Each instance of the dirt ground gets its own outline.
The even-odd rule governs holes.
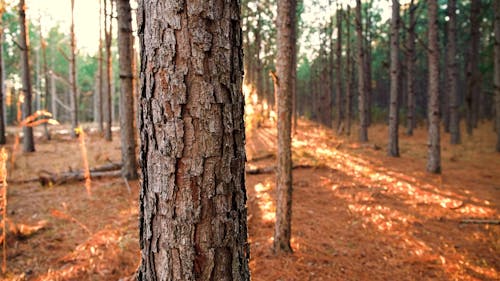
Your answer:
[[[356,142],[357,136],[339,137],[331,131],[308,121],[301,120],[293,141],[293,163],[302,165],[293,171],[294,179],[292,237],[293,255],[275,256],[271,250],[275,209],[274,174],[247,175],[249,241],[251,245],[251,273],[254,280],[500,280],[500,226],[488,224],[465,224],[462,220],[474,218],[500,220],[500,155],[494,152],[495,137],[491,123],[482,124],[472,137],[463,136],[463,144],[454,147],[448,144],[448,135],[443,135],[442,145],[443,175],[431,175],[425,172],[427,142],[424,128],[417,129],[413,137],[400,136],[400,159],[386,156],[386,126],[374,124],[369,131],[370,142],[367,146]],[[9,222],[31,226],[44,224],[45,228],[25,239],[9,237],[7,241],[7,271],[0,280],[117,280],[131,276],[139,264],[137,205],[139,182],[129,182],[130,191],[122,178],[92,180],[90,197],[83,183],[47,187],[35,182],[9,185],[8,208]],[[14,161],[9,163],[9,179],[13,182],[36,177],[41,170],[56,172],[80,169],[83,164],[80,143],[64,134],[54,134],[53,141],[37,140],[37,152],[29,154],[14,152]],[[268,167],[275,164],[276,134],[273,125],[267,125],[247,133],[248,168]],[[115,133],[113,142],[106,142],[98,134],[87,131],[86,146],[90,167],[120,160],[119,134]],[[10,155],[15,141],[11,135],[7,147]]]

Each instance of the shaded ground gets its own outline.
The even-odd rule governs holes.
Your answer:
[[[452,148],[443,138],[443,176],[425,174],[426,152],[426,132],[419,128],[414,137],[401,136],[401,158],[396,159],[385,156],[387,128],[377,125],[370,128],[371,145],[361,145],[355,142],[356,136],[337,138],[332,132],[309,122],[301,121],[293,142],[295,163],[314,167],[294,169],[293,241],[294,255],[277,257],[271,252],[274,218],[274,174],[248,175],[247,180],[252,279],[257,280],[498,280],[500,276],[500,225],[459,224],[462,219],[471,218],[499,219],[500,193],[500,155],[494,152],[494,135],[491,131],[491,124],[483,124],[473,138],[464,137],[464,144]],[[138,265],[137,204],[138,182],[130,182],[130,195],[122,178],[92,181],[92,197],[88,196],[83,183],[43,188],[35,183],[9,186],[9,216],[12,221],[33,225],[42,220],[49,221],[46,229],[25,240],[8,239],[8,272],[2,280],[117,280],[131,275]],[[12,180],[33,177],[39,170],[62,171],[81,168],[81,157],[79,143],[61,134],[52,142],[39,141],[36,154],[16,154]],[[274,165],[275,129],[270,126],[251,131],[247,136],[248,166],[267,167]],[[86,137],[90,167],[120,159],[118,135],[112,143],[107,143],[94,133]]]

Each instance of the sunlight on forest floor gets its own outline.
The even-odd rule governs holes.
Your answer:
[[[432,175],[425,173],[426,131],[419,127],[414,137],[401,136],[401,158],[390,158],[385,155],[385,126],[375,125],[370,128],[370,144],[358,144],[355,137],[338,137],[331,131],[306,120],[300,120],[298,132],[293,139],[293,160],[301,167],[294,169],[294,193],[292,235],[293,256],[275,256],[271,251],[275,217],[275,176],[271,173],[247,175],[249,237],[253,280],[498,280],[499,273],[500,230],[497,225],[462,224],[460,220],[473,218],[498,219],[500,174],[495,173],[500,167],[500,159],[492,152],[494,140],[490,125],[484,123],[473,139],[464,138],[464,144],[455,148],[443,142],[443,175]],[[12,221],[35,225],[42,220],[48,222],[44,229],[23,240],[8,238],[8,273],[0,280],[115,280],[131,276],[139,264],[137,221],[138,181],[130,182],[132,194],[128,193],[123,179],[118,179],[92,180],[92,197],[88,197],[84,183],[42,187],[36,183],[11,184],[9,192],[9,216]],[[54,132],[54,141],[37,140],[37,153],[29,154],[17,153],[15,164],[9,168],[13,173],[11,179],[29,179],[37,176],[40,169],[58,172],[79,169],[83,166],[80,142]],[[275,165],[276,133],[273,123],[261,122],[247,136],[247,154],[251,167],[270,167]],[[106,142],[87,125],[85,138],[89,167],[120,161],[119,135],[114,133],[114,142]],[[9,150],[16,139],[9,138]]]

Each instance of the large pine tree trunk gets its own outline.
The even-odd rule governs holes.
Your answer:
[[[447,61],[447,90],[449,97],[449,118],[450,140],[451,144],[460,144],[460,128],[459,124],[460,120],[459,111],[459,99],[457,87],[457,73],[456,50],[456,0],[448,0],[448,15],[449,19],[448,24]]]
[[[123,165],[122,170],[124,176],[129,179],[137,179],[136,153],[135,155],[136,143],[134,129],[134,114],[133,79],[134,75],[133,62],[133,45],[131,8],[129,0],[117,0],[118,22],[118,42],[119,56],[120,78],[120,90],[121,94],[120,105],[120,127],[121,139],[122,161]]]
[[[391,76],[390,93],[389,128],[388,156],[399,157],[398,130],[399,125],[398,106],[398,100],[400,81],[400,72],[399,51],[399,31],[400,19],[399,15],[400,7],[398,0],[392,0],[392,9],[390,51],[390,76]]]
[[[500,152],[500,0],[494,0],[495,14],[494,30],[495,38],[494,53],[495,51],[494,58],[494,87],[496,102],[496,109],[495,107],[496,115],[496,121],[497,143],[496,148],[497,152]]]
[[[366,93],[365,72],[365,56],[363,47],[364,43],[362,28],[361,5],[361,0],[356,0],[356,21],[357,43],[357,54],[358,76],[358,86],[359,102],[358,100],[360,122],[359,127],[359,142],[368,142],[368,132],[367,128],[368,124],[368,115],[366,98],[367,92]]]
[[[206,1],[191,1],[171,0],[167,6],[158,0],[140,0],[138,10],[138,26],[141,49],[141,92],[139,96],[139,125],[141,141],[140,159],[142,172],[140,203],[140,240],[142,260],[138,273],[138,280],[249,280],[247,230],[246,192],[245,188],[244,103],[242,92],[242,36],[240,24],[240,1],[221,1],[216,4]]]
[[[428,58],[429,74],[429,92],[428,115],[429,124],[428,143],[428,157],[427,170],[432,173],[441,173],[440,138],[440,127],[439,104],[439,59],[438,36],[438,19],[437,15],[438,11],[438,7],[437,0],[428,0],[428,33],[429,51]]]
[[[479,31],[480,25],[480,9],[481,1],[471,1],[470,20],[470,37],[466,72],[467,84],[467,90],[465,99],[466,109],[466,126],[468,135],[472,135],[477,118],[477,106],[479,91],[479,71],[478,67],[479,59],[479,53],[480,35]]]
[[[407,108],[406,133],[409,137],[413,135],[413,130],[415,127],[415,72],[416,55],[415,52],[415,32],[416,20],[415,13],[417,6],[414,5],[414,0],[411,0],[409,10],[409,24],[408,31],[407,44],[406,48],[407,54],[406,69],[407,71],[406,75],[407,81],[406,88],[407,86]]]
[[[31,83],[29,49],[27,29],[26,14],[26,8],[24,0],[20,0],[19,5],[20,36],[19,43],[21,51],[22,83],[23,87],[22,91],[24,96],[24,101],[22,105],[22,118],[24,119],[32,114],[31,102],[32,104],[32,87]],[[35,148],[33,135],[33,131],[32,127],[24,126],[23,131],[24,136],[23,139],[23,152],[34,152]]]
[[[276,219],[274,237],[274,252],[292,252],[290,243],[291,235],[292,197],[292,170],[291,147],[291,124],[292,90],[295,67],[293,65],[293,53],[296,49],[294,40],[295,26],[296,0],[278,0],[277,35],[278,50],[276,63],[279,82],[278,93],[278,152],[277,177],[276,184],[277,190]]]
[[[74,0],[71,0],[71,14],[70,37],[71,52],[70,57],[70,91],[71,123],[71,135],[73,138],[77,138],[76,129],[78,126],[78,110],[77,93],[77,89],[76,85],[77,81],[76,72],[76,43],[74,29]]]
[[[5,70],[3,69],[4,65],[3,60],[3,27],[2,16],[5,10],[3,4],[4,6],[3,0],[0,0],[0,144],[2,145],[6,143],[5,131],[4,108],[4,72]]]
[[[107,141],[112,141],[112,133],[111,129],[112,125],[112,56],[111,52],[112,36],[112,24],[113,4],[113,0],[108,0],[104,0],[104,15],[105,19],[104,23],[105,29],[105,40],[106,70],[105,89],[102,102],[103,102],[103,110],[104,132],[104,136]],[[110,9],[108,14],[108,1],[110,2]]]
[[[343,116],[342,107],[342,82],[343,78],[341,72],[342,74],[342,14],[343,16],[342,10],[338,7],[336,16],[337,24],[336,61],[336,77],[335,81],[336,83],[335,87],[336,97],[336,106],[337,112],[336,129],[338,134],[341,134],[341,129]]]

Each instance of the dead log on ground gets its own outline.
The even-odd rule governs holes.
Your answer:
[[[246,173],[251,175],[262,174],[270,174],[275,172],[276,168],[276,166],[268,166],[264,167],[251,167],[246,169]],[[293,165],[293,169],[297,169],[301,168],[305,169],[310,168],[321,168],[321,166],[317,166],[305,164],[296,164],[298,165]]]
[[[464,219],[460,221],[460,224],[487,224],[500,225],[500,220],[488,219]]]

